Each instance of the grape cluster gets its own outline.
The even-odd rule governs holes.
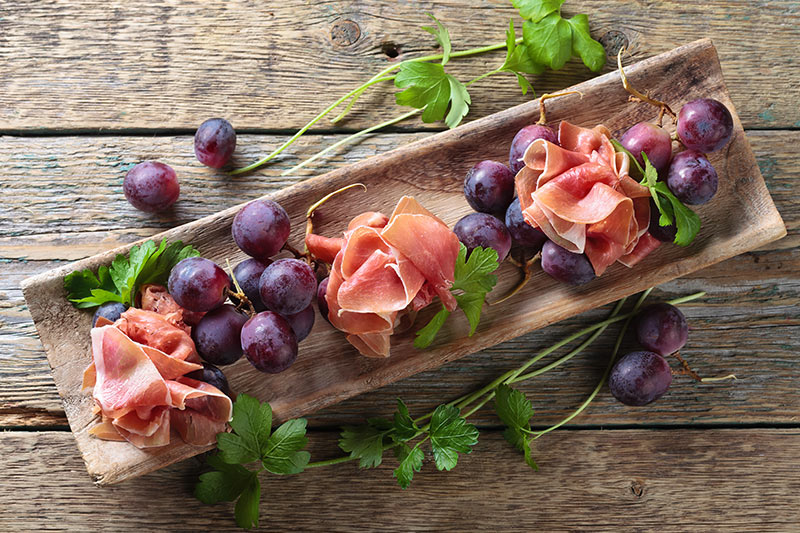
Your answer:
[[[669,303],[652,304],[642,309],[637,318],[636,327],[636,335],[639,343],[645,350],[628,353],[617,361],[611,371],[609,378],[609,386],[613,396],[625,405],[638,406],[645,405],[661,397],[668,389],[672,381],[672,373],[665,357],[676,352],[686,344],[688,337],[688,327],[685,317],[681,311]]]
[[[245,205],[235,216],[232,226],[233,237],[238,246],[251,257],[235,266],[232,279],[218,264],[201,257],[193,257],[182,260],[171,270],[168,281],[168,291],[178,304],[188,310],[206,313],[192,332],[198,352],[206,362],[212,365],[228,365],[245,356],[254,367],[263,372],[278,373],[288,368],[297,358],[299,342],[308,336],[314,324],[315,316],[312,301],[318,292],[316,276],[310,265],[300,259],[284,258],[274,260],[270,257],[281,252],[286,244],[290,230],[289,216],[280,205],[268,199],[260,199]],[[244,299],[254,307],[249,317],[235,306],[224,302],[229,298],[241,308]]]

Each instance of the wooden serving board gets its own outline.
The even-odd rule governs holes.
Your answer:
[[[676,111],[685,102],[701,97],[717,98],[734,113],[734,134],[727,148],[709,157],[720,177],[719,191],[711,202],[696,209],[704,225],[691,247],[662,246],[632,270],[615,264],[600,278],[577,288],[557,283],[539,270],[522,292],[499,305],[486,308],[476,335],[467,338],[468,324],[461,313],[453,314],[429,350],[415,350],[412,331],[392,337],[392,356],[379,360],[362,357],[345,341],[343,335],[318,316],[311,336],[301,343],[297,362],[280,375],[267,375],[254,370],[244,358],[224,369],[233,389],[270,401],[278,420],[300,416],[415,373],[432,368],[563,319],[753,249],[786,235],[784,225],[771,199],[725,87],[717,53],[706,38],[626,68],[631,84],[669,103]],[[367,192],[354,190],[334,198],[318,211],[314,231],[327,236],[339,236],[353,216],[370,209],[390,213],[400,196],[411,195],[450,225],[471,211],[462,194],[463,175],[475,162],[484,159],[507,160],[510,141],[519,129],[538,120],[538,103],[529,102],[298,184],[270,195],[288,211],[294,227],[289,241],[299,247],[303,240],[305,209],[326,194],[356,181],[367,185]],[[168,447],[144,451],[125,443],[101,441],[86,434],[94,422],[91,397],[81,391],[82,372],[90,361],[90,312],[77,310],[66,300],[62,282],[67,272],[109,264],[118,253],[128,253],[129,245],[62,267],[24,281],[23,292],[46,352],[71,427],[88,470],[98,484],[107,485],[137,476],[209,449],[186,445],[176,436]],[[602,122],[617,136],[636,122],[653,119],[657,110],[645,104],[630,103],[615,71],[570,88],[583,93],[547,102],[547,116],[553,126],[563,119],[588,128]],[[244,257],[232,241],[230,227],[238,206],[154,236],[196,245],[204,256],[223,264],[227,258],[234,264]],[[490,298],[497,299],[518,281],[518,270],[506,263],[499,271],[500,282]],[[435,310],[422,311],[416,324],[424,324]]]

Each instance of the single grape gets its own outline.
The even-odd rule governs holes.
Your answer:
[[[315,314],[313,304],[309,304],[310,305],[298,313],[288,315],[284,315],[284,317],[289,323],[296,336],[298,343],[307,338],[310,333],[315,321]]]
[[[733,120],[730,112],[725,105],[716,100],[704,98],[692,101],[684,105],[678,114],[677,133],[682,143],[689,149],[707,153],[721,149],[731,139],[733,128]]]
[[[210,260],[199,257],[191,257],[182,260],[172,268],[168,280],[168,292],[180,306],[191,311],[206,312],[219,307],[227,297],[226,289],[230,288],[228,276],[223,269]]]
[[[329,308],[326,297],[327,287],[328,287],[329,277],[326,277],[319,283],[316,296],[317,300],[317,304],[321,315],[324,319],[330,323],[328,316],[329,312]]]
[[[241,331],[241,344],[247,358],[254,367],[262,372],[273,373],[278,373],[288,368],[296,359],[298,351],[297,340],[291,326],[287,320],[278,314],[270,311],[265,311],[254,316],[245,323]]]
[[[581,285],[593,280],[595,276],[594,270],[589,260],[584,254],[574,253],[569,251],[549,240],[543,244],[541,255],[541,266],[544,271],[556,280],[573,285]]]
[[[261,276],[264,270],[272,261],[268,259],[263,261],[254,258],[250,258],[241,262],[234,268],[233,273],[242,290],[253,305],[257,313],[266,310],[266,306],[262,302],[259,290],[259,284]]]
[[[661,226],[659,222],[661,214],[651,197],[650,202],[650,222],[648,230],[653,237],[662,242],[673,242],[677,233],[677,228],[674,223],[667,226]],[[668,201],[662,198],[662,201]]]
[[[153,213],[165,210],[172,206],[179,197],[180,189],[175,171],[167,165],[156,161],[145,161],[136,165],[128,171],[123,182],[123,192],[129,203],[139,210]]]
[[[471,207],[477,211],[498,215],[503,215],[514,197],[514,175],[509,168],[502,164],[494,161],[485,160],[478,163],[469,170],[464,180],[464,194]]]
[[[547,126],[539,124],[534,124],[525,127],[518,131],[512,141],[509,154],[509,167],[514,174],[518,173],[525,165],[521,160],[525,152],[532,142],[538,139],[543,139],[554,144],[559,145],[559,143],[556,132],[551,128]]]
[[[297,259],[279,259],[267,267],[262,274],[259,284],[261,299],[265,306],[269,309],[283,315],[288,315],[300,312],[310,304],[317,290],[316,278],[312,269],[307,263]]]
[[[120,318],[121,314],[128,309],[127,305],[117,302],[106,302],[98,307],[93,316],[92,327],[96,325],[98,318],[102,317],[112,322],[114,322]]]
[[[192,334],[197,350],[204,360],[215,365],[226,365],[234,363],[243,355],[240,338],[241,328],[247,320],[247,316],[239,312],[231,305],[223,305],[205,314],[193,329]]]
[[[212,118],[203,122],[197,130],[194,139],[194,149],[197,159],[203,164],[212,168],[218,169],[224,166],[230,159],[235,149],[236,143],[236,134],[230,122],[222,118]]]
[[[647,306],[641,310],[637,318],[636,331],[639,343],[645,348],[665,356],[673,353],[680,349],[686,344],[688,337],[688,326],[684,314],[676,307],[666,303],[660,303]]]
[[[492,247],[498,254],[498,261],[503,261],[511,248],[511,237],[503,222],[491,215],[483,213],[471,213],[458,221],[452,230],[466,247],[469,253],[478,246],[485,248]]]
[[[702,153],[692,150],[687,150],[677,154],[670,165],[666,183],[673,194],[685,204],[698,205],[706,203],[715,195],[718,185],[718,177],[714,168],[708,160]]]
[[[186,374],[186,377],[207,383],[215,387],[228,396],[233,398],[233,395],[229,386],[227,379],[222,370],[211,364],[204,362],[202,362],[203,368]]]
[[[519,198],[515,198],[508,208],[505,215],[505,224],[510,235],[515,243],[524,248],[535,252],[540,250],[547,238],[545,234],[538,228],[533,227],[525,221],[521,209]]]
[[[627,354],[617,361],[611,371],[609,378],[609,387],[613,396],[624,404],[634,406],[643,406],[661,397],[668,389],[673,379],[669,365],[663,357],[656,353],[645,351],[635,351]]]
[[[666,168],[670,160],[672,152],[672,141],[669,133],[664,129],[650,122],[640,122],[628,129],[619,141],[636,159],[644,169],[645,163],[641,155],[642,151],[647,155],[648,159],[655,168],[660,171]]]
[[[262,260],[267,259],[280,251],[288,239],[290,231],[290,220],[285,210],[273,200],[261,199],[250,202],[241,209],[234,218],[232,225],[232,235],[238,247],[246,254]]]

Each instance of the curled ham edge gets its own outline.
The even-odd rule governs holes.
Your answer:
[[[428,305],[437,294],[447,309],[453,310],[457,304],[449,289],[454,279],[455,261],[460,247],[458,239],[446,224],[423,207],[413,197],[403,196],[390,217],[374,212],[361,213],[351,221],[343,239],[324,237],[310,233],[306,239],[307,246],[315,257],[333,262],[325,298],[329,308],[328,318],[333,326],[346,333],[347,340],[363,355],[370,357],[388,357],[390,350],[390,337],[408,311],[414,312]]]
[[[84,373],[83,388],[91,388],[95,406],[95,414],[101,414],[101,421],[89,429],[89,434],[103,440],[126,441],[141,449],[164,446],[170,443],[170,429],[174,427],[183,440],[190,445],[204,446],[214,444],[218,433],[224,431],[232,415],[232,402],[227,396],[212,385],[185,377],[185,374],[202,368],[191,338],[185,331],[157,313],[131,308],[115,324],[103,319],[91,331],[93,361]],[[137,334],[155,343],[151,337],[161,333],[162,344],[170,353],[131,339],[125,330],[133,330],[137,321],[145,324]]]
[[[555,243],[574,253],[586,253],[598,277],[616,260],[629,267],[637,263],[661,244],[649,234],[649,190],[629,177],[629,156],[614,151],[609,130],[601,125],[590,130],[562,121],[559,127],[559,146],[540,139],[530,144],[522,158],[525,165],[517,174],[515,182],[524,218],[531,225],[539,228]]]

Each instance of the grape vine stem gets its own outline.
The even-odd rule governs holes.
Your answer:
[[[677,120],[677,116],[666,103],[644,94],[635,89],[628,81],[623,69],[622,62],[622,55],[625,49],[620,49],[617,55],[617,61],[618,69],[623,86],[625,90],[638,100],[652,105],[659,108],[658,123],[660,127],[664,112],[671,116],[674,122]]]

